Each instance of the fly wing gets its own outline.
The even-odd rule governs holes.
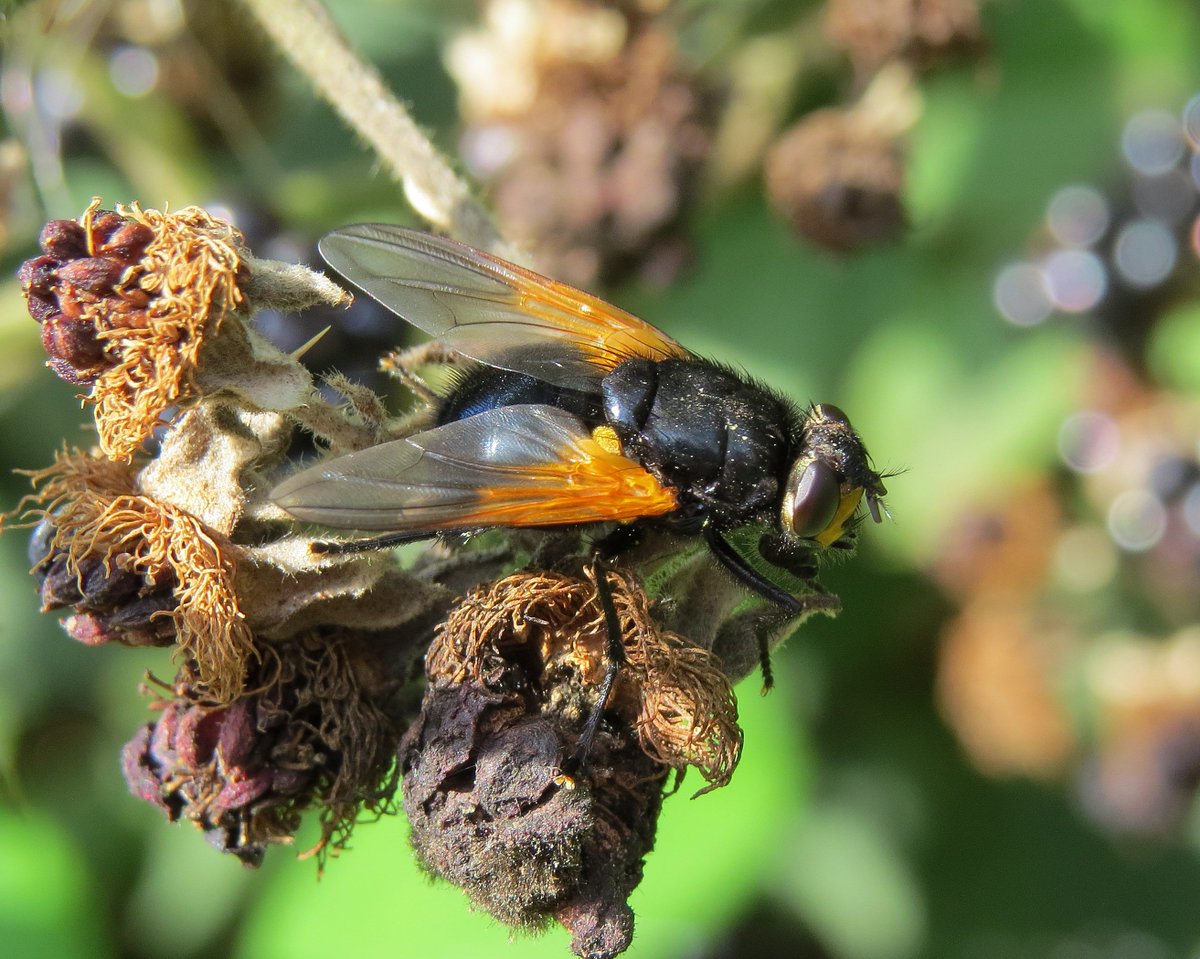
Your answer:
[[[595,392],[599,380],[620,362],[633,356],[658,360],[691,354],[659,330],[599,298],[457,242],[397,226],[364,223],[337,230],[322,238],[319,251],[330,265],[380,303],[450,347],[487,365],[524,373],[559,386]]]
[[[298,519],[336,528],[420,533],[492,527],[536,527],[630,519],[667,513],[677,506],[676,497],[639,464],[597,442],[579,418],[550,406],[524,405],[494,409],[411,436],[336,458],[304,471],[284,481],[271,492],[271,500]]]

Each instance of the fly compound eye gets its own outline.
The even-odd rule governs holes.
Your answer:
[[[837,515],[841,498],[839,479],[833,469],[824,460],[813,460],[798,474],[793,470],[794,484],[789,491],[784,503],[783,526],[796,538],[813,538],[827,529]]]

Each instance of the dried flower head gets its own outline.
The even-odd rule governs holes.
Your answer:
[[[141,209],[136,203],[116,211],[100,211],[97,197],[78,221],[51,221],[40,237],[44,254],[22,264],[20,278],[31,315],[42,325],[42,338],[53,370],[68,382],[91,385],[88,401],[94,404],[101,446],[109,457],[129,462],[166,411],[194,395],[194,377],[201,345],[243,301],[240,288],[241,238],[234,228],[194,206],[172,213]]]
[[[901,194],[904,178],[903,151],[894,136],[863,123],[853,111],[831,108],[810,113],[781,135],[767,155],[765,170],[767,191],[772,206],[802,236],[821,246],[841,254],[896,237],[906,224]]]
[[[244,621],[233,586],[234,550],[194,517],[173,506],[135,492],[132,468],[79,450],[61,452],[52,466],[31,474],[36,491],[23,505],[53,529],[38,536],[45,549],[35,568],[44,571],[43,600],[52,606],[72,605],[78,614],[66,623],[69,633],[92,644],[112,640],[144,645],[146,628],[158,633],[158,620],[169,620],[172,632],[157,639],[174,641],[195,670],[195,681],[215,702],[228,702],[241,690],[248,662],[256,654],[252,634]],[[133,616],[133,611],[150,612],[130,630],[123,625],[120,616]],[[104,603],[115,608],[116,618],[104,615]],[[69,594],[72,578],[80,599]]]
[[[1094,644],[1083,676],[1095,709],[1095,754],[1083,769],[1083,800],[1089,812],[1104,825],[1122,834],[1169,835],[1187,821],[1200,786],[1200,630],[1192,625],[1163,638],[1125,636]]]
[[[1105,434],[1112,438],[1112,459],[1101,467],[1080,471],[1079,485],[1089,512],[1104,527],[1121,557],[1120,567],[1134,578],[1138,594],[1162,612],[1170,623],[1194,622],[1200,613],[1196,571],[1200,568],[1200,540],[1188,501],[1200,479],[1200,459],[1195,438],[1200,434],[1200,404],[1190,397],[1162,391],[1146,391],[1128,396],[1124,402],[1097,403],[1089,409],[1095,427],[1075,441],[1084,452],[1073,456],[1087,455],[1084,443],[1101,443]]]
[[[1045,582],[1052,563],[1057,542],[1065,527],[1064,507],[1048,480],[1019,483],[1013,486],[1002,502],[992,507],[982,507],[963,517],[949,529],[940,546],[933,570],[936,580],[947,593],[967,603],[983,600],[1029,597],[1035,594]]]
[[[102,448],[63,452],[50,467],[31,474],[35,490],[16,511],[35,529],[29,549],[44,608],[70,610],[63,626],[86,644],[177,645],[180,665],[172,702],[159,702],[160,717],[126,748],[126,772],[135,791],[176,817],[196,820],[219,846],[256,863],[269,843],[292,836],[304,809],[319,809],[323,826],[322,850],[339,846],[358,815],[385,810],[394,784],[395,751],[401,728],[394,700],[451,596],[432,574],[420,580],[383,555],[313,556],[310,535],[287,530],[265,494],[301,428],[332,449],[362,448],[390,429],[382,399],[336,380],[353,403],[344,406],[316,394],[311,373],[234,316],[260,308],[292,310],[349,300],[336,284],[301,266],[254,259],[230,226],[195,208],[172,215],[140,210],[101,212],[94,203],[79,221],[54,221],[42,234],[44,254],[22,266],[21,277],[30,310],[42,324],[53,367],[70,381],[88,385]],[[141,443],[167,408],[186,403],[146,448]],[[495,573],[493,555],[471,581]],[[472,576],[470,556],[454,565],[461,575]]]
[[[1194,623],[1197,542],[1182,508],[1200,473],[1195,454],[1198,411],[1194,404],[1147,387],[1107,349],[1095,357],[1106,373],[1088,380],[1096,389],[1063,446],[1066,471],[1015,487],[1000,505],[961,521],[942,544],[934,575],[962,607],[942,632],[937,686],[942,709],[972,761],[987,774],[1050,777],[1077,776],[1084,810],[1111,832],[1161,836],[1177,834],[1200,788],[1200,634],[1190,625],[1165,636],[1113,635],[1110,610],[1136,594],[1143,619],[1157,612],[1164,622]],[[1126,537],[1133,531],[1147,537],[1132,546]],[[1131,502],[1138,508],[1123,516],[1120,505]]]
[[[613,956],[628,946],[634,919],[625,900],[640,881],[643,857],[651,847],[668,770],[695,764],[713,787],[729,781],[742,743],[732,691],[712,656],[659,629],[651,619],[647,599],[630,573],[608,571],[607,575],[622,631],[626,661],[586,758],[577,755],[581,732],[597,702],[606,665],[604,620],[594,582],[561,574],[522,572],[475,590],[451,611],[426,657],[428,685],[421,717],[404,740],[405,804],[418,854],[432,872],[457,884],[494,917],[513,925],[533,928],[553,917],[571,929],[577,956]],[[564,776],[570,757],[581,765]]]
[[[661,14],[661,4],[594,3],[583,0],[493,0],[485,5],[484,26],[459,38],[448,51],[448,68],[458,83],[465,122],[461,150],[471,170],[490,187],[498,216],[513,236],[536,253],[540,267],[551,275],[583,286],[633,268],[661,282],[668,281],[683,263],[684,251],[678,236],[681,216],[693,197],[699,170],[710,149],[716,97],[680,57],[670,18]]]
[[[645,752],[658,762],[679,770],[693,765],[713,787],[728,784],[740,756],[742,735],[737,723],[737,704],[730,684],[714,655],[659,627],[651,617],[648,598],[631,573],[613,570],[607,573],[622,633],[625,661],[607,709],[618,713],[635,730]],[[473,590],[446,618],[426,656],[426,670],[432,684],[491,683],[521,646],[539,665],[540,673],[550,677],[571,673],[574,682],[598,687],[607,666],[604,616],[593,581],[544,572],[521,572]],[[540,690],[542,696],[560,695],[551,687]]]
[[[860,73],[868,74],[892,59],[902,59],[919,68],[928,67],[955,54],[976,54],[983,48],[984,42],[978,0],[829,0],[826,9],[825,30],[833,44],[847,51]]]
[[[114,641],[131,646],[169,646],[175,642],[176,630],[170,613],[177,608],[174,577],[167,576],[163,582],[152,581],[138,572],[91,554],[72,561],[68,553],[54,549],[56,529],[51,521],[41,520],[31,538],[28,551],[34,577],[38,581],[43,613],[70,607],[73,611],[60,622],[70,637],[87,645],[100,645]]]
[[[974,764],[990,775],[1024,775],[1051,780],[1062,775],[1075,757],[1078,736],[1057,686],[1071,642],[1060,624],[1030,608],[993,599],[971,604],[948,623],[941,638],[937,684],[941,710]]]
[[[382,639],[344,632],[303,637],[269,653],[251,677],[250,690],[229,705],[213,705],[184,682],[178,685],[175,698],[159,701],[160,717],[143,727],[123,749],[123,768],[132,793],[162,809],[171,821],[193,821],[214,845],[253,866],[259,865],[269,844],[291,842],[306,808],[319,809],[323,833],[314,852],[321,857],[344,846],[359,816],[388,812],[397,781],[395,757],[400,728],[394,707],[399,680],[380,671],[375,653]]]
[[[933,571],[942,588],[962,604],[962,609],[945,625],[939,649],[937,687],[941,710],[974,764],[989,775],[1019,774],[1042,778],[1061,776],[1076,755],[1078,736],[1057,685],[1075,639],[1069,626],[1037,603],[1064,527],[1063,508],[1046,482],[1017,485],[1001,505],[965,517],[947,534]]]
[[[848,107],[822,109],[807,115],[780,136],[766,157],[765,171],[767,194],[776,212],[788,220],[797,233],[834,252],[849,252],[897,237],[906,226],[902,194],[905,177],[905,137],[920,115],[923,104],[910,69],[895,62],[879,71],[857,101]]]

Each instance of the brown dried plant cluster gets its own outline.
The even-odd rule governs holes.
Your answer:
[[[292,437],[301,423],[329,446],[363,445],[382,427],[322,401],[307,370],[260,338],[248,321],[253,309],[272,304],[344,303],[346,296],[322,277],[251,258],[233,227],[194,207],[173,214],[139,208],[104,212],[95,200],[77,221],[52,221],[42,232],[43,254],[24,264],[19,274],[32,316],[41,324],[50,367],[69,382],[89,388],[81,398],[93,409],[98,444],[91,450],[64,449],[51,466],[30,474],[34,490],[17,512],[36,529],[29,549],[45,610],[67,610],[63,626],[79,642],[174,647],[178,673],[156,705],[161,717],[131,740],[125,766],[132,790],[176,818],[193,820],[221,847],[250,863],[260,862],[267,841],[290,841],[303,809],[315,808],[323,824],[321,847],[341,845],[360,812],[384,804],[394,787],[394,753],[402,729],[397,694],[413,663],[405,644],[421,642],[447,592],[434,583],[420,583],[365,556],[315,562],[303,537],[287,535],[280,517],[262,498],[266,478],[284,466]],[[362,604],[361,613],[346,612],[376,586],[384,603],[402,593],[407,603]]]
[[[469,168],[489,189],[497,215],[514,237],[536,253],[539,266],[550,275],[584,286],[634,270],[657,282],[668,282],[684,262],[680,242],[683,214],[698,196],[701,167],[710,149],[719,98],[713,83],[688,64],[680,51],[674,21],[662,15],[664,3],[635,0],[605,4],[576,0],[500,0],[482,4],[482,24],[458,37],[447,50],[447,65],[459,86],[463,119],[462,154]]]
[[[986,49],[979,0],[837,0],[776,11],[777,24],[743,23],[747,35],[718,41],[704,34],[704,17],[671,0],[482,0],[478,24],[459,34],[446,50],[447,68],[457,84],[463,123],[459,152],[475,177],[487,186],[498,217],[550,273],[583,286],[636,271],[651,282],[669,283],[690,258],[687,215],[712,184],[729,184],[760,175],[767,200],[800,237],[824,249],[843,254],[896,239],[908,225],[903,203],[908,135],[920,114],[919,75],[952,59],[980,58]],[[808,104],[807,112],[795,117],[797,103]]]
[[[945,540],[934,575],[959,608],[943,629],[939,650],[937,689],[942,712],[975,766],[991,776],[1023,776],[1074,783],[1084,811],[1106,830],[1124,836],[1171,837],[1186,827],[1200,778],[1200,604],[1194,585],[1200,550],[1185,504],[1200,472],[1195,440],[1200,431],[1200,407],[1192,399],[1145,385],[1107,348],[1094,355],[1096,398],[1085,407],[1122,437],[1111,465],[1079,475],[1041,476],[1019,483],[1000,500],[963,517]],[[1162,526],[1160,539],[1137,550],[1119,550],[1106,531],[1116,501],[1131,494],[1161,505]],[[1112,604],[1136,604],[1161,627],[1113,627]]]
[[[547,572],[517,574],[477,588],[451,610],[426,655],[426,669],[431,685],[491,684],[513,659],[523,662],[543,704],[557,700],[553,687],[547,688],[546,677],[564,677],[595,689],[606,669],[604,617],[589,568],[588,579]],[[713,787],[728,784],[740,756],[742,735],[737,723],[737,705],[729,680],[710,651],[694,646],[677,634],[663,629],[653,620],[646,595],[630,573],[607,572],[621,629],[626,660],[608,707],[634,731],[645,753],[661,764],[682,771],[692,765]]]
[[[94,405],[98,439],[107,457],[129,462],[167,409],[194,396],[196,364],[205,336],[218,330],[225,316],[240,305],[241,238],[231,226],[192,206],[171,215],[133,205],[127,210],[102,211],[97,197],[77,221],[52,221],[42,233],[43,255],[25,263],[20,276],[32,314],[43,324],[43,340],[55,371],[71,382],[92,385],[86,401]]]
[[[975,54],[985,48],[979,0],[828,0],[825,9],[825,29],[831,41],[845,51],[860,72],[870,74],[886,63],[902,60],[924,69],[957,54]]]
[[[260,865],[270,843],[291,842],[306,809],[316,808],[322,829],[316,853],[342,848],[359,816],[391,811],[396,780],[395,719],[384,707],[399,685],[397,679],[373,675],[380,644],[394,649],[396,637],[329,630],[298,638],[283,647],[265,647],[245,692],[228,705],[213,705],[197,698],[190,688],[180,687],[154,704],[159,717],[144,726],[125,746],[122,757],[125,776],[134,795],[161,809],[171,821],[192,821],[213,845],[253,866]]]
[[[33,515],[40,516],[50,534],[35,573],[49,573],[48,565],[55,562],[62,573],[43,579],[43,600],[46,605],[64,605],[58,580],[64,574],[75,579],[84,597],[82,570],[92,568],[103,582],[123,574],[141,581],[138,592],[145,596],[169,585],[175,605],[169,609],[151,609],[145,627],[164,614],[172,621],[162,640],[178,645],[182,661],[195,671],[195,681],[215,702],[230,702],[242,689],[249,660],[255,655],[252,632],[242,616],[234,589],[233,549],[223,549],[203,524],[183,510],[135,492],[133,469],[99,455],[78,450],[61,452],[53,465],[31,475],[35,487]],[[87,614],[71,617],[67,632],[90,644],[124,640],[132,624],[127,620],[114,627],[101,616]],[[47,582],[58,587],[55,596],[46,595]],[[128,603],[112,603],[127,609]]]
[[[52,221],[42,233],[43,253],[24,264],[19,278],[56,374],[82,388],[97,425],[94,449],[64,449],[49,467],[29,473],[34,490],[7,521],[33,526],[30,555],[44,610],[62,610],[66,633],[87,645],[171,646],[179,672],[170,683],[155,681],[154,718],[125,745],[123,766],[131,791],[175,821],[190,821],[218,848],[256,866],[271,844],[291,842],[306,811],[320,821],[319,857],[343,847],[355,821],[390,810],[401,775],[419,858],[503,921],[527,928],[554,918],[572,930],[579,955],[614,956],[629,944],[634,919],[626,901],[640,879],[670,772],[695,767],[710,789],[729,783],[743,744],[732,683],[754,670],[760,652],[794,629],[797,618],[752,601],[698,552],[667,538],[648,537],[622,568],[607,569],[625,660],[609,702],[598,702],[607,663],[605,618],[579,533],[485,536],[468,543],[433,543],[412,566],[380,551],[315,552],[313,539],[265,496],[300,456],[343,453],[408,433],[428,412],[392,419],[381,397],[334,374],[324,380],[345,402],[327,401],[297,357],[278,352],[252,325],[254,311],[346,302],[342,289],[304,268],[254,259],[235,229],[203,211],[101,210],[96,200],[77,221]],[[587,755],[578,755],[581,732],[593,714],[601,719]],[[837,598],[821,591],[806,611],[835,612]],[[533,544],[544,563],[520,569]],[[477,809],[490,808],[490,827],[480,831]],[[644,582],[671,602],[652,602]]]

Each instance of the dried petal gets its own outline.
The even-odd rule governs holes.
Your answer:
[[[46,223],[39,237],[39,244],[45,253],[61,260],[70,259],[89,255],[88,243],[83,226],[79,222],[72,220],[56,220]]]

